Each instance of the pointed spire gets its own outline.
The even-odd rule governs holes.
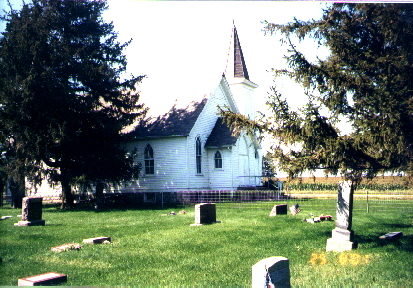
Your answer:
[[[235,25],[234,26],[233,30],[234,44],[234,75],[232,75],[236,78],[244,78],[248,80],[249,80],[249,77],[245,62],[242,51],[240,43]]]

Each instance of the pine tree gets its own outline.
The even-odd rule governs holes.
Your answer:
[[[289,53],[285,57],[289,68],[274,71],[276,77],[287,76],[301,85],[308,98],[308,103],[298,110],[293,110],[285,95],[281,95],[276,86],[272,87],[268,102],[272,115],[260,121],[253,123],[242,117],[228,112],[224,112],[229,123],[238,130],[246,127],[250,129],[268,133],[280,142],[271,149],[273,157],[279,161],[280,167],[289,172],[290,176],[296,176],[307,170],[324,169],[326,173],[341,174],[348,180],[359,181],[362,176],[372,177],[381,171],[403,171],[411,174],[413,170],[413,97],[413,82],[411,78],[413,71],[413,4],[350,4],[330,4],[324,11],[322,19],[307,21],[298,20],[282,25],[265,22],[265,33],[281,36],[281,42],[289,46]],[[326,46],[330,53],[326,59],[308,60],[303,51],[299,51],[294,41],[301,41],[307,38],[312,38],[321,46]],[[351,124],[353,132],[347,135],[340,132],[338,122],[339,117],[346,119]],[[291,102],[294,96],[288,95]]]
[[[124,181],[136,176],[139,169],[133,162],[133,156],[128,153],[124,147],[125,139],[124,128],[143,118],[147,109],[138,103],[139,95],[135,89],[144,76],[125,78],[127,60],[122,51],[129,43],[119,44],[112,23],[106,23],[102,17],[102,12],[108,7],[104,1],[70,1],[34,0],[29,4],[24,4],[20,12],[12,9],[2,19],[7,22],[6,30],[0,39],[0,91],[2,143],[7,151],[9,175],[24,176],[33,181],[38,181],[46,178],[52,183],[60,183],[62,188],[63,207],[70,207],[74,204],[71,186],[78,183],[95,185],[104,181]]]

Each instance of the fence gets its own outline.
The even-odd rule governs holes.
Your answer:
[[[298,190],[288,190],[284,191],[270,190],[216,190],[214,191],[207,190],[201,191],[161,192],[116,193],[105,193],[105,204],[109,207],[130,207],[149,206],[151,205],[163,208],[174,206],[183,207],[200,203],[216,203],[219,210],[231,208],[238,209],[266,209],[270,211],[274,205],[281,204],[286,204],[290,206],[294,204],[299,204],[303,211],[315,214],[335,214],[337,194],[337,191],[329,190],[312,191]],[[413,211],[413,190],[380,191],[359,189],[355,191],[354,198],[354,211],[366,212],[371,213],[382,211],[387,211],[396,212],[401,209]],[[93,193],[76,195],[77,203],[87,203],[93,202]],[[59,203],[58,196],[44,196],[44,203]],[[9,202],[6,196],[5,203]]]
[[[304,212],[306,207],[311,207],[309,213],[331,214],[335,214],[337,197],[337,191],[276,191],[272,190],[266,191],[246,190],[236,191],[191,191],[179,192],[177,197],[183,205],[188,205],[205,202],[210,202],[218,204],[218,209],[236,208],[241,209],[267,209],[270,211],[273,206],[279,204],[286,204],[290,206],[298,203]],[[354,194],[354,211],[371,213],[383,211],[398,212],[400,209],[412,211],[413,217],[413,190],[383,191],[356,190]]]

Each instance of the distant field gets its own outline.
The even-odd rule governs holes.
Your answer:
[[[357,188],[358,191],[366,190],[371,191],[375,191],[375,193],[404,194],[410,195],[413,194],[413,187],[411,181],[413,180],[403,176],[382,176],[369,180],[364,178]],[[286,190],[295,192],[296,191],[335,191],[339,182],[344,180],[340,177],[301,177],[290,181],[285,178],[280,178],[281,181],[286,181],[285,186]]]
[[[409,180],[409,178],[405,176],[379,176],[371,180],[365,179],[363,179],[362,184],[370,183],[375,184],[399,184],[403,185],[407,183]],[[291,181],[291,183],[315,183],[336,184],[344,179],[340,177],[300,177]],[[279,178],[279,180],[283,181],[287,181],[289,179],[285,178]]]

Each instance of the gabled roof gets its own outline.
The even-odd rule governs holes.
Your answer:
[[[137,138],[151,138],[183,136],[188,136],[198,117],[202,111],[208,99],[204,98],[199,102],[192,102],[185,108],[178,109],[175,104],[169,112],[156,118],[145,125],[137,128],[131,132],[130,131],[130,136]]]
[[[235,25],[233,29],[234,45],[234,73],[233,77],[238,78],[244,78],[250,81],[249,77],[241,47],[237,32]]]
[[[237,140],[237,137],[233,136],[231,131],[229,127],[224,123],[222,117],[218,117],[214,127],[205,144],[205,148],[219,148],[234,146]]]

